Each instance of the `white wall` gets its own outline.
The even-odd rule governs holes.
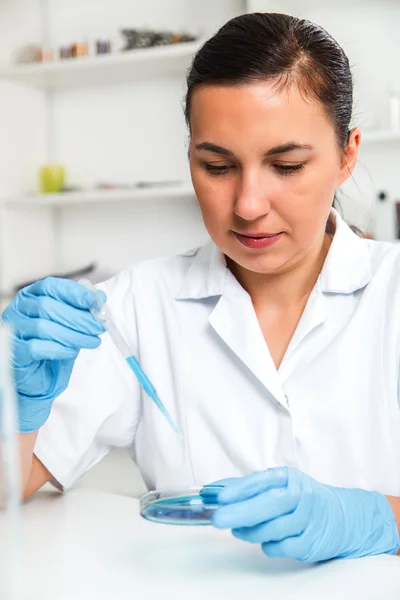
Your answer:
[[[397,80],[400,84],[400,72],[398,60],[400,53],[400,2],[396,0],[289,0],[248,0],[248,11],[266,11],[286,13],[303,18],[307,18],[321,25],[341,44],[349,58],[355,80],[355,98],[353,126],[360,127],[362,131],[373,128],[387,128],[389,124],[389,107],[388,96],[390,84]],[[400,200],[400,180],[397,169],[400,158],[400,143],[389,142],[378,146],[362,144],[359,157],[359,163],[352,179],[343,188],[344,193],[342,205],[345,216],[348,220],[364,228],[375,229],[375,224],[379,219],[379,233],[381,238],[392,238],[394,221],[386,210],[383,225],[375,209],[383,209],[382,205],[378,206],[375,200],[376,190],[382,189],[388,192],[391,201]]]
[[[42,92],[0,81],[0,96],[1,100],[0,125],[0,197],[25,191],[36,179],[36,171],[38,163],[43,161],[46,155],[46,125],[44,96]],[[0,4],[0,62],[8,62],[14,58],[15,49],[27,43],[39,43],[42,33],[38,0],[3,0]]]
[[[47,122],[45,106],[45,98],[43,92],[6,82],[0,81],[1,108],[0,113],[0,197],[3,198],[24,193],[36,183],[38,165],[45,161],[47,149]],[[38,277],[52,266],[52,254],[54,238],[50,235],[33,241],[32,247],[27,247],[26,238],[27,229],[51,232],[51,215],[46,211],[37,210],[27,222],[25,212],[9,211],[0,208],[0,294],[9,290],[16,280]],[[14,60],[16,49],[29,43],[39,43],[43,34],[38,0],[3,0],[0,4],[0,62],[9,63]]]
[[[183,118],[184,72],[181,76],[148,79],[112,87],[105,87],[56,93],[53,98],[55,139],[53,159],[67,165],[71,184],[88,185],[103,181],[132,182],[136,181],[189,180],[186,152],[187,134]],[[166,199],[162,202],[148,202],[139,204],[115,203],[105,206],[78,207],[62,209],[58,220],[59,268],[71,269],[95,259],[106,272],[113,272],[143,258],[177,252],[203,243],[207,238],[196,202],[183,199]],[[90,43],[98,37],[111,38],[116,49],[122,47],[123,41],[117,30],[123,27],[152,27],[162,29],[184,29],[202,36],[209,35],[228,19],[243,11],[244,3],[238,0],[191,2],[184,0],[116,0],[112,1],[86,0],[49,0],[49,17],[50,45],[57,46],[84,38]]]
[[[199,35],[209,34],[230,18],[244,11],[244,3],[240,0],[203,0],[199,2],[191,0],[48,0],[50,9],[50,22],[51,40],[56,43],[70,43],[71,39],[80,38],[94,39],[99,36],[110,38],[121,46],[122,37],[116,32],[121,28],[126,27],[145,27],[176,30],[187,29]]]

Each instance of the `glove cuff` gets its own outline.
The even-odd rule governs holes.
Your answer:
[[[332,488],[336,492],[342,508],[346,525],[346,532],[343,547],[347,550],[336,557],[341,558],[355,558],[365,556],[381,554],[396,554],[400,547],[400,539],[396,521],[389,502],[385,496],[380,493],[358,489]]]
[[[50,414],[53,401],[53,397],[36,396],[36,397],[28,396],[22,393],[18,393],[17,403],[18,407],[18,429],[19,433],[31,433],[41,428],[47,420]]]

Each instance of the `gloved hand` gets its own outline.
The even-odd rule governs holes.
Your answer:
[[[50,277],[33,284],[19,291],[2,315],[3,321],[10,326],[13,333],[12,340],[12,365],[16,389],[19,417],[19,432],[26,433],[35,431],[43,425],[49,416],[53,400],[67,388],[75,360],[81,348],[93,349],[100,345],[99,335],[104,332],[104,326],[92,316],[88,309],[98,306],[99,297],[105,302],[105,292],[89,290],[74,281]]]
[[[234,536],[245,541],[262,544],[262,549],[268,557],[292,557],[304,562],[314,562],[335,558],[353,558],[384,553],[396,554],[400,546],[400,541],[394,515],[387,499],[379,493],[361,490],[334,487],[319,483],[311,477],[294,468],[280,467],[242,477],[218,481],[203,488],[201,494],[206,502],[208,498],[223,505],[213,514],[212,523],[217,528],[231,528]],[[216,492],[216,485],[224,487]]]

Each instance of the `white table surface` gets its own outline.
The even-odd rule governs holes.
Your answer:
[[[317,565],[304,565],[295,561],[266,559],[259,547],[234,539],[229,532],[222,532],[209,527],[180,527],[155,524],[146,521],[139,516],[139,504],[136,499],[98,491],[74,490],[62,495],[55,493],[40,493],[23,507],[25,544],[24,549],[26,563],[20,574],[30,586],[26,597],[30,600],[112,600],[154,599],[162,597],[177,600],[185,598],[207,600],[233,599],[304,600],[400,600],[400,557],[379,556],[355,560],[340,560]],[[6,587],[6,548],[0,534],[0,599],[12,600],[12,595]]]

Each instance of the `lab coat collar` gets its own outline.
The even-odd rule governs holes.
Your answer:
[[[227,267],[225,256],[211,240],[199,249],[185,277],[182,285],[176,297],[177,300],[204,299],[210,297],[222,295],[227,277],[230,273]]]
[[[320,275],[320,288],[323,293],[338,293],[349,294],[365,287],[372,280],[372,273],[371,260],[367,241],[355,234],[340,216],[336,210],[332,209],[330,217],[335,227],[335,233],[326,259]]]
[[[319,287],[322,293],[339,293],[348,294],[364,287],[372,280],[371,262],[367,242],[356,235],[340,216],[336,210],[332,209],[330,217],[335,228],[334,236],[319,279]],[[211,239],[209,242],[199,249],[185,277],[182,285],[176,297],[179,300],[202,299],[223,295],[227,282],[231,281],[233,277],[227,266],[225,257]]]

